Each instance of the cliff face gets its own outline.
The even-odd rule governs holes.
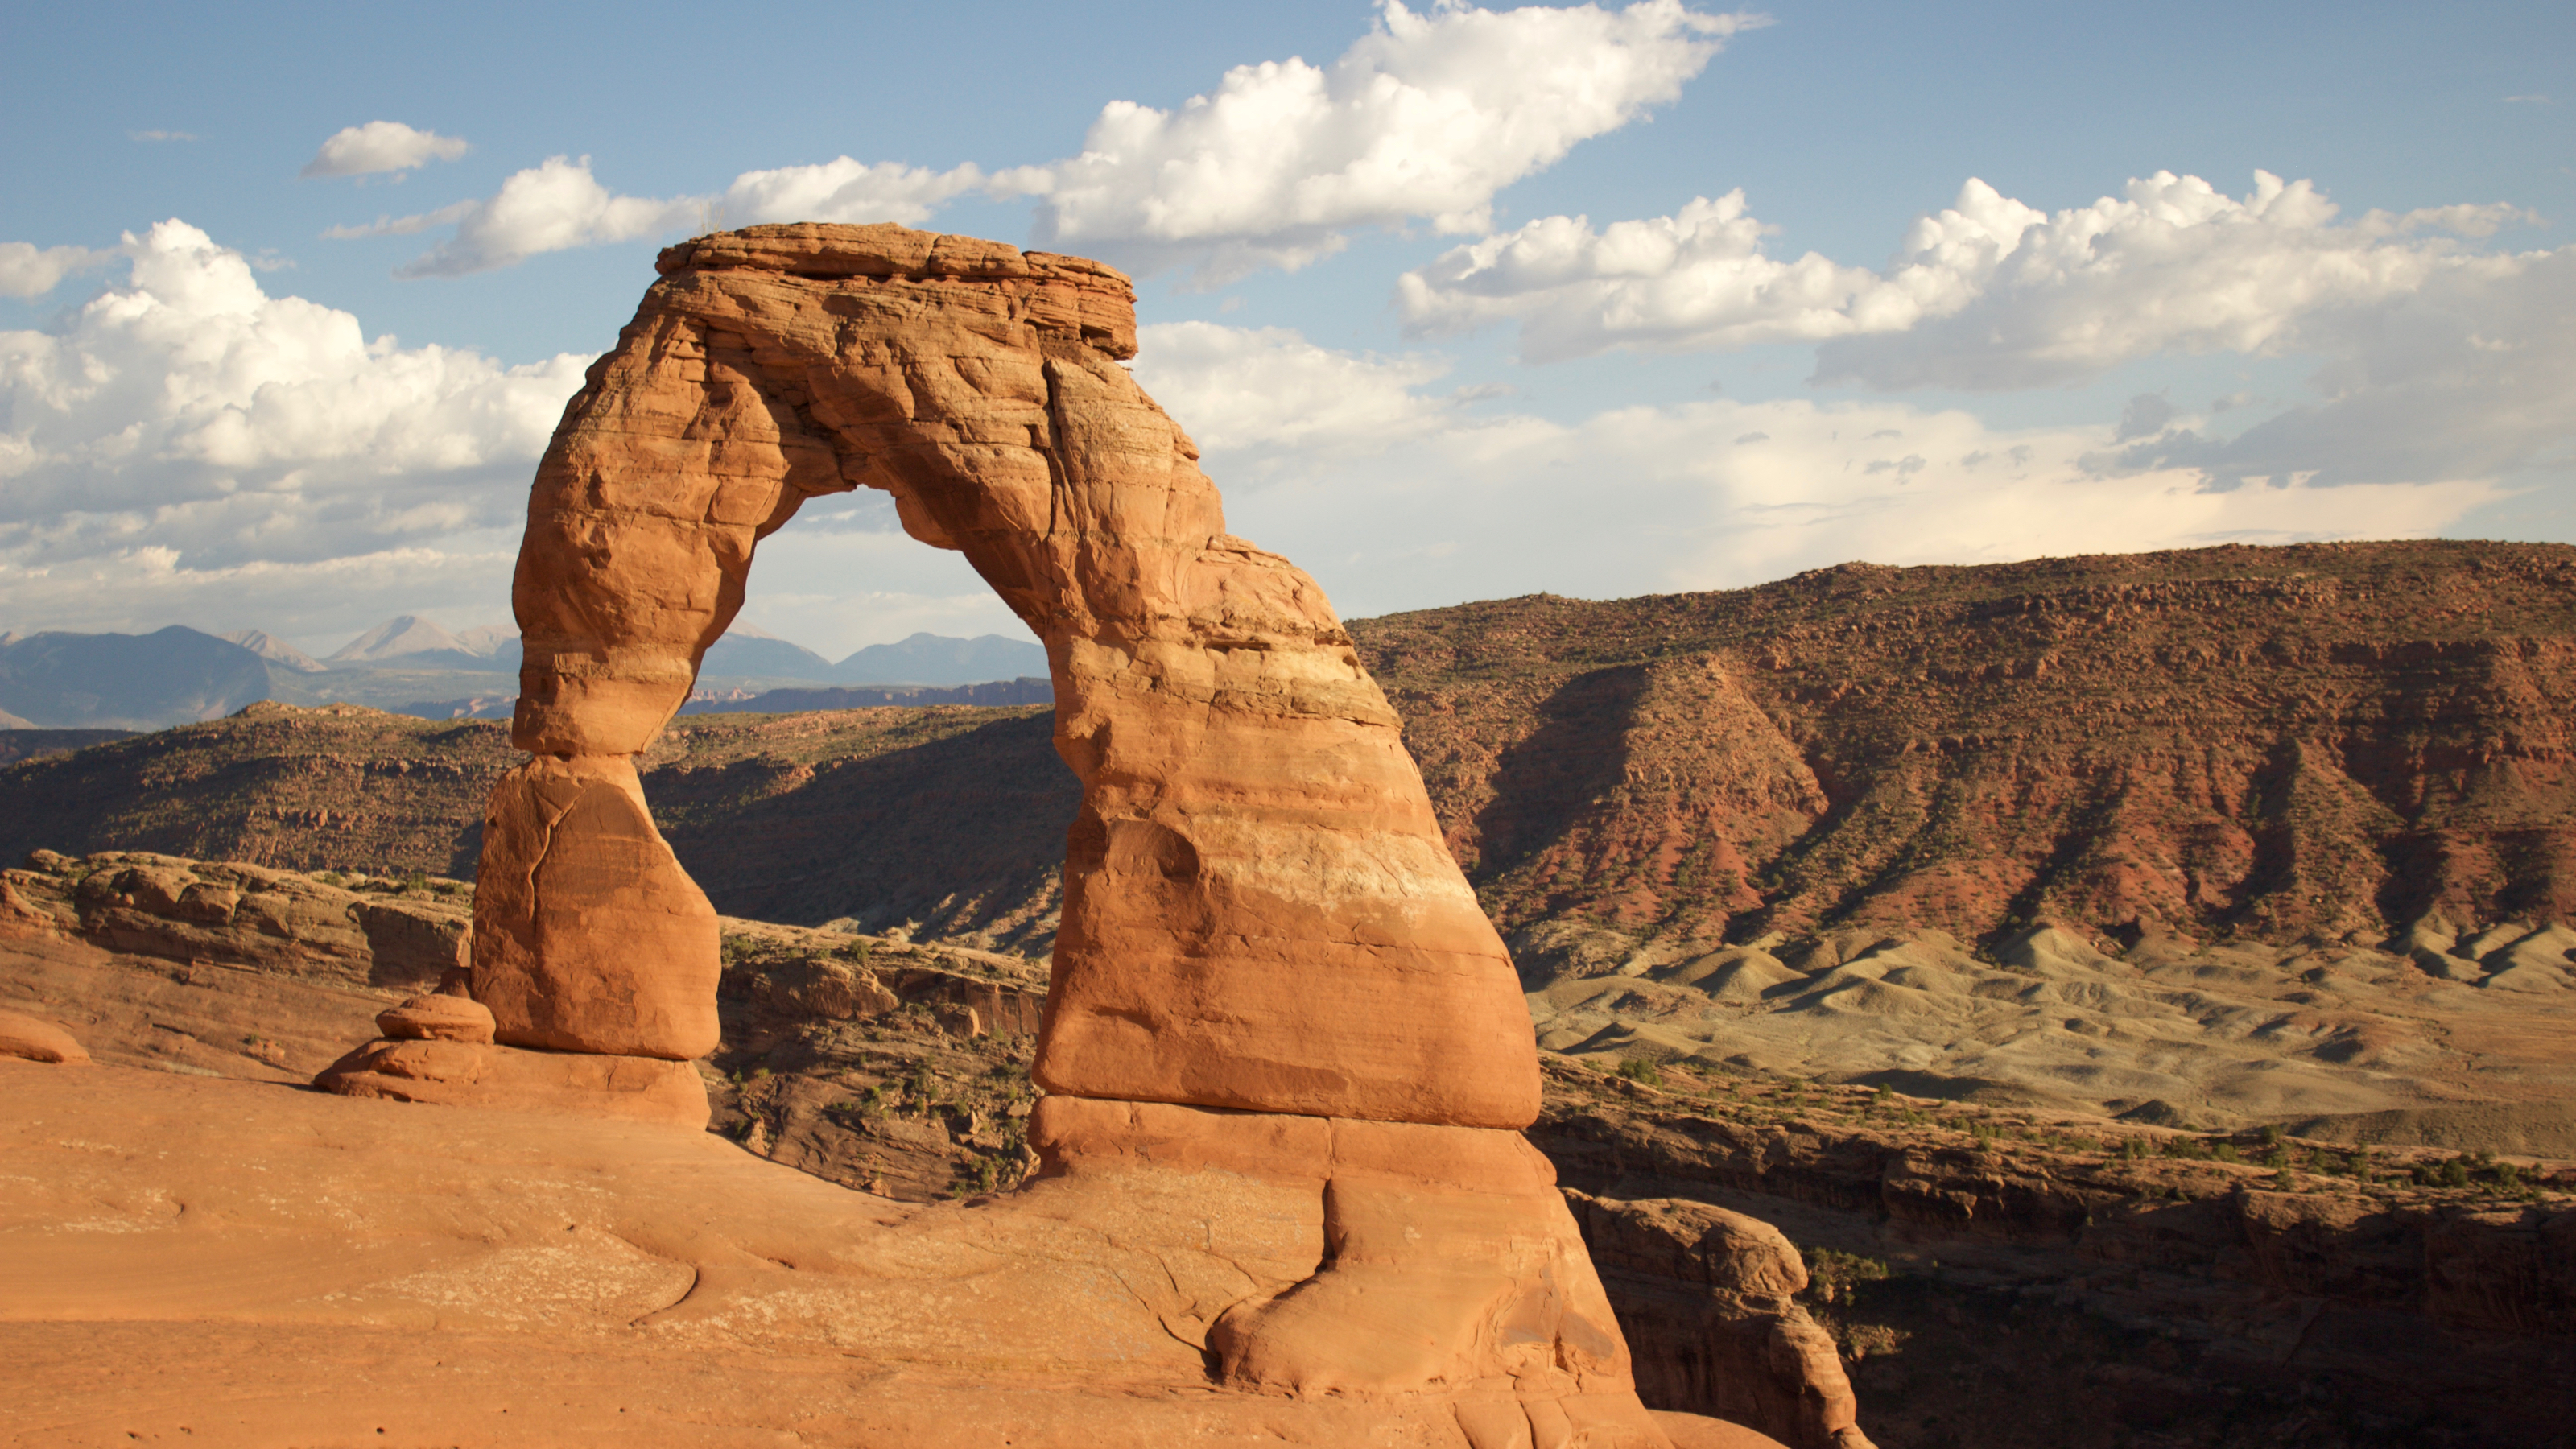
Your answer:
[[[1673,1073],[1656,1089],[1551,1061],[1546,1112],[1531,1133],[1570,1187],[1612,1199],[1711,1203],[1774,1224],[1807,1252],[1810,1310],[1845,1358],[1873,1437],[1889,1446],[2364,1445],[2563,1444],[2576,1414],[2576,1388],[2564,1370],[2576,1345],[2576,1178],[2565,1164],[2485,1167],[2434,1152],[2347,1154],[2321,1144],[2244,1133],[2230,1140],[1952,1107],[1855,1091],[1740,1083]],[[1709,1363],[1727,1354],[1727,1334],[1687,1331],[1672,1272],[1635,1275],[1613,1254],[1604,1279],[1638,1343],[1638,1380],[1674,1408],[1713,1404]]]
[[[2381,931],[2434,914],[2456,923],[2564,919],[2576,910],[2576,783],[2570,771],[2570,705],[2576,705],[2576,549],[2554,545],[2424,542],[2215,549],[1968,567],[1839,566],[1748,590],[1594,603],[1538,595],[1358,622],[1351,630],[1406,721],[1453,849],[1506,929],[1570,915],[1645,934],[1741,940],[1844,923],[1936,926],[1973,940],[2051,918],[2118,935],[2295,937]]]

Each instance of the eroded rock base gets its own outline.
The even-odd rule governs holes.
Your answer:
[[[1206,1351],[1222,1383],[1263,1392],[1372,1398],[1430,1395],[1451,1400],[1460,1430],[1476,1448],[1563,1443],[1659,1445],[1665,1438],[1635,1397],[1624,1341],[1548,1164],[1517,1132],[1283,1115],[1050,1095],[1031,1117],[1030,1141],[1042,1163],[1034,1194],[1126,1196],[1138,1183],[1181,1178],[1243,1183],[1262,1201],[1234,1206],[1233,1216],[1266,1222],[1283,1234],[1257,1280],[1195,1299],[1167,1329]]]
[[[693,1064],[656,1058],[536,1051],[448,1039],[385,1039],[366,1043],[314,1078],[314,1086],[337,1095],[414,1103],[511,1109],[660,1124],[702,1132],[711,1116],[705,1088]]]
[[[0,1347],[15,1367],[11,1427],[29,1443],[369,1443],[458,1445],[825,1442],[852,1446],[1265,1444],[1662,1449],[1673,1444],[1770,1445],[1639,1409],[1619,1368],[1588,1358],[1572,1319],[1606,1315],[1588,1272],[1553,1301],[1532,1301],[1486,1255],[1510,1246],[1385,1147],[1442,1150],[1414,1129],[1095,1103],[1055,1113],[1049,1175],[1014,1194],[932,1207],[897,1203],[825,1184],[705,1134],[525,1112],[425,1112],[268,1086],[103,1067],[82,1073],[0,1060],[0,1152],[21,1169],[0,1182],[0,1249],[0,1279]],[[1472,1307],[1474,1349],[1410,1391],[1275,1392],[1212,1376],[1205,1348],[1237,1303],[1293,1301],[1362,1266],[1352,1247],[1399,1220],[1420,1236],[1370,1250],[1371,1272],[1420,1275],[1450,1312]],[[1328,1348],[1262,1316],[1247,1338],[1276,1365],[1334,1365]],[[1327,1198],[1370,1203],[1381,1216],[1364,1226]],[[1515,1250],[1557,1255],[1550,1234]],[[1516,1203],[1527,1174],[1491,1194]]]

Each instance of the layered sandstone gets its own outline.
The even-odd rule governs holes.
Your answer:
[[[1066,1095],[1513,1129],[1536,1110],[1527,1031],[1501,945],[1447,851],[1394,717],[1311,578],[1226,531],[1219,500],[1188,438],[1116,364],[1135,350],[1129,284],[1098,264],[893,227],[762,227],[674,247],[619,347],[594,367],[539,470],[514,595],[527,653],[514,740],[553,770],[594,771],[648,748],[739,607],[757,543],[811,497],[867,486],[888,490],[910,535],[962,553],[1049,648],[1058,750],[1085,786],[1068,847],[1051,1016],[1038,1076]],[[604,898],[605,882],[566,882],[515,906],[493,896],[477,925],[482,961],[510,957],[505,983],[475,991],[497,1010],[502,1041],[677,1057],[705,1050],[683,1015],[706,995],[711,945],[688,932],[686,902],[631,911]],[[541,909],[651,925],[624,960],[612,1004],[580,950],[544,947]],[[538,862],[536,808],[498,793],[486,836],[486,876],[521,880]],[[677,875],[639,835],[653,881]]]
[[[1397,721],[1318,587],[1285,560],[1230,535],[1192,443],[1117,364],[1135,351],[1127,281],[1095,263],[889,227],[789,226],[705,238],[668,251],[636,318],[569,405],[534,486],[513,594],[526,654],[512,740],[533,757],[495,787],[485,816],[469,994],[493,1016],[493,1043],[430,1038],[409,1015],[317,1080],[344,1095],[559,1109],[588,1096],[602,1114],[685,1119],[687,1061],[717,1046],[718,918],[654,826],[634,764],[688,695],[701,659],[739,610],[757,545],[811,497],[869,485],[890,492],[908,534],[965,556],[1048,648],[1058,752],[1084,786],[1063,866],[1063,909],[1033,1076],[1049,1092],[1029,1126],[1043,1168],[997,1221],[1132,1216],[1138,1197],[1168,1197],[1173,1226],[1286,1237],[1217,1271],[1165,1262],[1154,1313],[1221,1383],[1240,1391],[1430,1403],[1477,1449],[1525,1443],[1656,1446],[1666,1438],[1632,1392],[1626,1348],[1545,1161],[1517,1135],[1538,1109],[1536,1050],[1507,954],[1447,849]],[[944,1252],[947,1229],[890,1252]]]

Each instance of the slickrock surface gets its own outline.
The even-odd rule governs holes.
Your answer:
[[[330,1093],[412,1103],[556,1112],[662,1124],[692,1130],[706,1126],[712,1113],[705,1086],[694,1066],[658,1057],[524,1050],[502,1045],[433,1039],[379,1039],[355,1049],[314,1077],[314,1085]]]
[[[6,1442],[29,1445],[358,1443],[469,1445],[834,1443],[856,1446],[1352,1443],[1491,1445],[1464,1424],[1479,1403],[1511,1404],[1508,1384],[1458,1399],[1368,1403],[1218,1391],[1208,1385],[1197,1326],[1213,1302],[1296,1281],[1325,1250],[1320,1220],[1254,1179],[1190,1164],[1126,1166],[1117,1196],[1050,1179],[1010,1198],[924,1209],[871,1198],[759,1160],[701,1132],[509,1112],[441,1110],[107,1067],[84,1071],[0,1061],[0,1349],[10,1365]]]
[[[1549,1068],[1538,1144],[1558,1165],[1580,1222],[1605,1209],[1652,1225],[1725,1208],[1784,1226],[1803,1251],[1809,1286],[1790,1300],[1837,1348],[1870,1436],[1888,1449],[1978,1444],[2080,1446],[2479,1444],[2547,1417],[2549,1336],[2479,1330],[2452,1305],[2519,1302],[2496,1322],[2542,1312],[2549,1275],[2527,1256],[2533,1228],[2576,1203],[2576,1163],[2458,1157],[2453,1150],[2362,1149],[2247,1131],[2217,1136],[1665,1066],[1659,1088],[1566,1063]],[[921,1204],[1013,1186],[1030,1167],[1028,1053],[1043,976],[1012,957],[728,920],[723,1045],[710,1063],[718,1129],[751,1151],[833,1181]],[[333,1059],[391,999],[249,968],[186,968],[45,937],[0,938],[0,1004],[71,1023],[102,1061],[179,1072],[297,1081]],[[1744,1412],[1742,1379],[1722,1401],[1712,1368],[1736,1364],[1771,1306],[1746,1290],[1790,1281],[1768,1243],[1724,1277],[1665,1232],[1661,1257],[1593,1235],[1593,1249],[1652,1407]],[[550,1392],[613,1392],[617,1372],[721,1383],[698,1367],[617,1357],[582,1389],[548,1368]],[[2337,1295],[2324,1304],[2282,1265],[2285,1244]],[[2453,1392],[2481,1374],[2516,1387],[2506,1395]],[[1800,1433],[1795,1419],[1766,1423],[1785,1442]],[[126,1382],[136,1401],[157,1401],[149,1384]],[[281,1051],[293,1074],[252,1053]]]

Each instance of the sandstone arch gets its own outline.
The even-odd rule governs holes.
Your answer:
[[[1058,703],[1056,744],[1085,787],[1068,848],[1065,913],[1037,1077],[1051,1091],[1086,1097],[1515,1129],[1536,1112],[1535,1049],[1506,954],[1445,847],[1394,718],[1315,583],[1283,559],[1226,534],[1219,498],[1187,437],[1117,364],[1135,352],[1132,293],[1123,277],[1094,263],[892,227],[782,226],[704,238],[669,250],[639,313],[572,402],[538,473],[513,596],[527,648],[514,740],[540,760],[496,805],[486,880],[535,879],[533,892],[493,891],[478,924],[474,994],[496,1010],[504,1043],[685,1059],[713,1046],[711,921],[652,834],[625,758],[643,749],[685,698],[703,651],[733,622],[757,544],[811,497],[869,485],[891,492],[907,533],[964,556],[1047,646]],[[548,856],[557,829],[610,843],[606,874]]]
[[[496,787],[487,815],[468,992],[490,1010],[498,1044],[388,1039],[352,1054],[320,1080],[334,1090],[432,1101],[549,1103],[588,1093],[596,1110],[703,1124],[706,1104],[686,1061],[716,1045],[717,921],[655,832],[631,762],[684,700],[703,652],[734,619],[757,544],[810,497],[866,485],[888,490],[913,538],[959,551],[1046,643],[1057,700],[1056,744],[1085,787],[1067,848],[1065,907],[1034,1075],[1048,1091],[1029,1122],[1038,1180],[988,1209],[908,1221],[902,1261],[1008,1262],[1044,1237],[1044,1261],[1102,1275],[1013,1319],[1034,1337],[998,1357],[1063,1354],[1109,1300],[1235,1388],[1406,1400],[1382,1426],[1437,1424],[1400,1442],[1660,1447],[1668,1441],[1635,1399],[1625,1346],[1547,1161],[1519,1136],[1539,1103],[1535,1043],[1507,955],[1445,847],[1395,718],[1313,580],[1230,534],[1189,439],[1116,364],[1135,350],[1131,289],[1099,264],[893,227],[774,226],[703,238],[667,251],[638,314],[571,403],[538,473],[513,595],[526,650],[514,740],[533,757]],[[910,1306],[873,1324],[933,1321],[956,1300],[895,1272],[863,1290]],[[756,1289],[711,1285],[701,1313]]]

